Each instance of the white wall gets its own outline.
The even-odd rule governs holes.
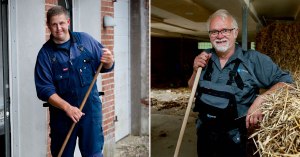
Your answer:
[[[12,147],[12,156],[17,157],[41,157],[46,156],[47,146],[47,114],[46,112],[47,108],[42,108],[42,102],[38,100],[35,89],[34,80],[34,69],[37,53],[45,41],[45,7],[44,0],[27,0],[25,1],[9,0],[9,44],[10,48],[9,52],[10,56],[10,75],[11,79],[10,83],[11,93],[11,101]]]
[[[101,4],[99,0],[74,0],[73,11],[73,25],[74,31],[76,31],[85,32],[89,34],[99,41],[101,40],[101,14],[100,8],[101,10]]]
[[[114,28],[114,44],[115,68],[115,75],[114,79],[115,85],[115,113],[119,120],[115,123],[115,137],[116,141],[121,139],[130,134],[131,115],[130,104],[131,103],[130,98],[130,68],[130,41],[129,24],[130,20],[129,15],[129,0],[119,0],[114,3],[114,8],[115,12],[114,17],[116,24]]]

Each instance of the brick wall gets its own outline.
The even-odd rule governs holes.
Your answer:
[[[114,120],[115,112],[114,103],[115,105],[114,98],[114,72],[109,72],[111,73],[102,74],[102,89],[105,93],[102,100],[103,104],[103,128],[105,137],[113,138],[114,136],[115,129]],[[103,28],[105,27],[101,26],[101,41],[104,46],[109,49],[113,52],[114,44],[114,29],[111,27]],[[112,0],[102,0],[101,3],[101,17],[103,22],[103,18],[105,15],[112,16],[113,18],[114,12],[114,8]]]
[[[102,82],[102,91],[106,93],[105,94],[102,98],[102,103],[103,123],[102,123],[104,134],[106,140],[109,138],[114,138],[115,127],[114,122],[115,111],[114,104],[115,104],[114,97],[114,72],[110,72],[110,73],[101,74]],[[102,25],[98,27],[101,29],[101,42],[104,46],[112,51],[114,46],[114,29],[112,28],[105,28],[104,29]],[[105,15],[114,16],[114,9],[112,0],[102,0],[101,3],[101,16],[101,21],[103,21],[104,14]],[[57,0],[45,0],[45,30],[46,34],[45,36],[46,40],[48,40],[50,35],[50,32],[46,25],[46,14],[47,10],[53,6],[58,4]],[[48,136],[48,146],[47,157],[51,157],[50,148],[50,142],[51,140]],[[48,134],[50,131],[50,126],[48,129]]]

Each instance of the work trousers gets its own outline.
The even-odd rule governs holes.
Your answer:
[[[210,126],[206,124],[202,123],[198,118],[197,123],[197,151],[198,157],[246,157],[247,153],[246,152],[246,145],[247,138],[246,136],[247,134],[244,128],[243,130],[237,128],[230,130],[218,128],[214,126]]]
[[[78,139],[79,148],[81,153],[82,157],[102,157],[102,153],[104,137],[101,125],[101,120],[97,117],[93,117],[89,115],[84,115],[76,125],[71,135],[63,153],[61,157],[73,157],[77,139]],[[65,119],[61,120],[50,121],[51,133],[50,132],[51,142],[51,152],[53,157],[57,156],[61,148],[62,144],[65,139],[68,132],[73,122],[70,120],[65,120],[69,117],[65,117]],[[64,116],[59,116],[62,117]]]

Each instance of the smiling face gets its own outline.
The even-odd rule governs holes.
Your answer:
[[[70,24],[70,19],[65,16],[67,15],[63,14],[57,14],[59,15],[52,16],[49,21],[48,24],[48,28],[49,28],[51,33],[53,37],[53,41],[58,44],[61,44],[69,40],[70,39],[70,35],[68,29],[68,28]]]
[[[233,24],[232,19],[231,17],[227,17],[223,18],[219,16],[215,16],[217,17],[212,18],[210,22],[209,28],[210,32],[217,32],[217,34],[210,34],[210,40],[217,53],[227,54],[231,52],[233,53],[235,48],[235,43],[238,33],[238,28],[234,28]]]

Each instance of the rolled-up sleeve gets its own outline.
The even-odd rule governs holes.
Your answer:
[[[35,68],[34,79],[35,77],[35,83],[37,95],[38,98],[43,101],[48,101],[49,97],[55,93],[56,93],[55,88],[53,81],[52,76],[51,62],[45,51],[46,50],[40,50],[40,51],[37,57]]]

